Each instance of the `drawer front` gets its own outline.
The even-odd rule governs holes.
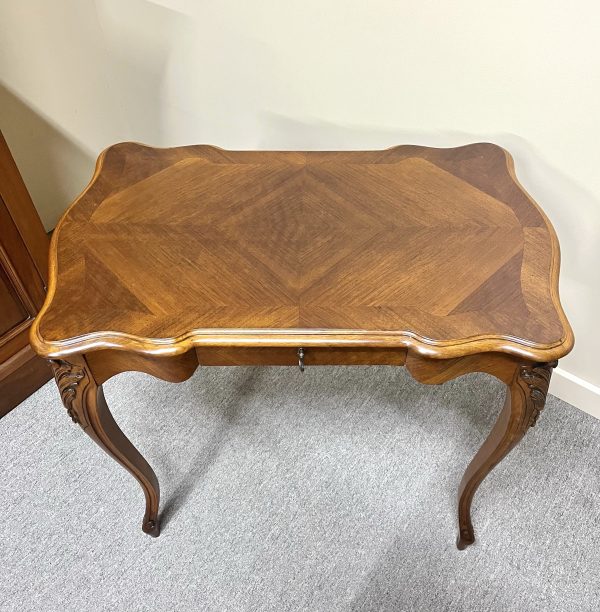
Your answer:
[[[199,365],[216,366],[255,365],[290,366],[298,366],[298,348],[292,347],[268,347],[264,348],[248,347],[198,347],[196,351]],[[398,348],[341,348],[319,347],[303,347],[304,356],[303,361],[306,366],[327,365],[404,365],[406,357],[406,349]]]

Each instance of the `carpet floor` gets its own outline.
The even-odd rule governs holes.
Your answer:
[[[537,425],[480,487],[472,510],[477,543],[463,552],[456,550],[455,495],[463,471],[491,427],[501,407],[504,387],[488,375],[471,375],[438,387],[419,385],[400,367],[308,368],[304,374],[293,368],[200,368],[189,381],[175,386],[135,372],[118,376],[105,385],[106,398],[118,423],[153,466],[162,487],[162,534],[155,540],[142,533],[143,496],[139,485],[69,420],[52,382],[0,421],[0,610],[5,611],[348,611],[596,611],[600,609],[600,421],[551,396]]]

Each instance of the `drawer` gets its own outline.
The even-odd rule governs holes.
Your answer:
[[[211,366],[260,365],[285,366],[298,366],[298,347],[199,347],[196,350],[199,365]],[[303,347],[304,361],[305,366],[325,365],[404,365],[406,358],[406,349],[398,348],[357,348]]]

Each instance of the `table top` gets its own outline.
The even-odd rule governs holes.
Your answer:
[[[345,346],[406,347],[428,357],[447,358],[492,351],[508,353],[536,361],[548,361],[564,356],[573,346],[573,335],[560,304],[558,295],[559,245],[546,215],[517,182],[510,155],[497,145],[483,143],[448,149],[402,146],[380,151],[315,152],[233,152],[206,145],[163,149],[123,142],[102,152],[90,184],[66,212],[52,235],[50,281],[46,302],[32,329],[32,342],[38,353],[51,357],[112,347],[147,354],[179,354],[197,346]]]

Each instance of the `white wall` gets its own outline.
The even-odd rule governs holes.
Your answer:
[[[550,215],[561,241],[563,256],[561,288],[564,306],[575,330],[576,348],[553,378],[552,392],[600,417],[600,369],[593,354],[600,343],[600,161],[598,150],[600,139],[600,5],[592,0],[454,0],[450,2],[427,0],[302,0],[207,1],[203,0],[7,0],[0,4],[0,123],[47,227],[52,227],[69,200],[88,182],[97,152],[114,141],[135,140],[166,146],[205,141],[228,148],[381,148],[400,143],[452,146],[489,139],[512,151],[520,180]]]

